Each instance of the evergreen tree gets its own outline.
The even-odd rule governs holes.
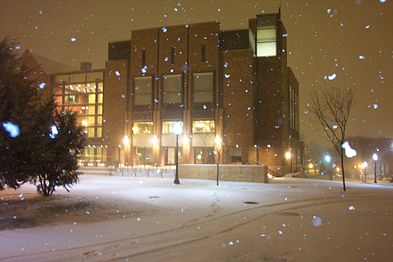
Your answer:
[[[28,71],[20,59],[16,57],[13,47],[16,45],[11,41],[5,38],[0,44],[0,139],[0,190],[4,189],[6,185],[11,188],[17,188],[29,179],[29,174],[25,172],[25,167],[28,163],[25,157],[25,146],[28,146],[25,139],[26,127],[31,120],[32,115],[30,112],[36,107],[38,100],[38,91],[26,77]]]
[[[63,186],[68,192],[68,187],[78,182],[78,157],[83,149],[85,139],[83,129],[77,126],[76,116],[72,111],[58,112],[54,113],[54,106],[53,99],[38,109],[37,116],[29,128],[36,133],[31,132],[30,143],[32,150],[32,155],[30,171],[30,182],[37,186],[37,191],[45,196],[50,196],[54,192],[56,187]]]
[[[37,191],[45,196],[51,196],[57,186],[63,186],[68,192],[68,187],[78,181],[77,160],[84,146],[85,137],[82,128],[77,126],[76,116],[71,112],[56,112],[53,99],[44,102],[39,95],[39,88],[27,79],[28,72],[20,59],[13,54],[13,43],[6,39],[0,42],[0,161],[0,190],[5,189],[6,186],[15,189],[26,182],[30,182],[37,186]]]

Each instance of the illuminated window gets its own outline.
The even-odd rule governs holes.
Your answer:
[[[87,131],[87,137],[90,138],[95,137],[94,127],[90,127],[86,129]]]
[[[193,121],[192,124],[192,133],[196,134],[201,133],[215,133],[215,124],[214,120],[199,120],[197,121]]]
[[[263,57],[276,56],[277,54],[277,48],[276,27],[272,26],[274,27],[269,26],[271,27],[266,27],[258,28],[257,33],[257,56],[259,57]]]
[[[77,97],[76,95],[67,95],[65,98],[65,102],[68,103],[76,103],[78,102]]]
[[[133,125],[132,130],[134,135],[148,135],[153,134],[153,122],[134,122]]]
[[[57,109],[61,110],[65,109],[70,110],[76,113],[78,122],[84,129],[88,138],[102,137],[102,117],[103,109],[102,105],[103,99],[103,71],[99,71],[83,73],[81,72],[62,75],[56,75],[55,78],[56,86],[53,91],[54,98],[57,103]]]
[[[181,104],[183,99],[182,98],[182,79],[181,75],[164,75],[163,78],[163,103],[166,104]]]
[[[98,103],[103,103],[103,94],[102,93],[98,95]]]
[[[175,127],[177,124],[178,122],[183,129],[183,122],[179,121],[163,121],[162,124],[162,134],[174,134],[175,132]]]
[[[101,128],[97,128],[97,132],[96,136],[98,137],[102,137],[102,128],[100,127]]]
[[[151,105],[152,103],[152,78],[151,76],[148,76],[144,77],[135,77],[134,80],[134,104],[138,106],[139,105]]]
[[[92,105],[87,107],[89,109],[87,111],[89,115],[94,115],[95,113],[95,106]]]
[[[193,74],[193,102],[196,103],[213,103],[213,74],[212,72],[209,72],[205,73],[197,73]]]
[[[96,98],[95,94],[89,94],[88,96],[88,100],[89,104],[95,104],[96,100],[95,102],[95,96]]]

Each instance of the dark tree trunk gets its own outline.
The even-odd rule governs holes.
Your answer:
[[[341,150],[340,158],[341,164],[342,176],[343,186],[343,190],[346,191],[345,178],[344,160],[344,150],[342,147]]]
[[[217,186],[219,186],[219,163],[217,163],[217,175],[216,173],[217,177]]]

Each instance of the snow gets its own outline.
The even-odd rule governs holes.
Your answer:
[[[189,261],[358,261],[362,260],[391,261],[391,254],[393,230],[390,223],[392,211],[393,187],[388,184],[364,184],[348,183],[348,191],[343,193],[340,182],[294,178],[279,178],[271,180],[269,184],[221,181],[218,188],[214,181],[182,179],[180,185],[173,185],[173,178],[156,178],[95,175],[81,175],[80,182],[70,193],[60,189],[50,200],[38,196],[32,186],[28,185],[17,191],[9,190],[0,192],[0,261],[106,261],[111,260],[134,261]]]
[[[12,122],[7,121],[9,122],[4,122],[2,125],[4,129],[8,134],[10,137],[14,138],[20,135],[20,129],[18,125]]]

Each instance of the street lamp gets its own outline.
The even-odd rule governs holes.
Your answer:
[[[293,172],[292,163],[292,153],[290,148],[289,150],[285,152],[284,156],[287,161],[290,161],[290,169],[291,171],[289,172]]]
[[[375,152],[372,156],[372,157],[374,161],[374,183],[377,183],[377,175],[376,177],[377,171],[377,166],[378,156]]]
[[[123,142],[124,148],[123,153],[124,151],[124,163],[126,166],[127,162],[127,150],[129,143],[130,145],[130,140],[128,136],[126,134],[123,138]]]
[[[324,160],[328,163],[332,162],[331,161],[331,156],[327,154],[326,156],[325,154]]]
[[[119,144],[118,147],[118,153],[119,167],[120,169],[121,159],[121,144]]]
[[[291,152],[290,151],[286,151],[284,155],[286,160],[290,160],[292,156],[291,157]]]
[[[366,170],[368,166],[368,164],[365,160],[361,165],[361,167],[364,171],[364,172],[365,181],[363,182],[367,183],[367,177]]]
[[[220,148],[222,144],[222,138],[218,135],[216,135],[215,139],[216,151],[215,149],[216,160],[217,172],[216,177],[216,181],[218,187],[219,184],[219,170],[220,154]]]
[[[176,184],[180,184],[179,178],[178,175],[178,142],[179,136],[182,132],[183,131],[180,122],[177,122],[174,127],[174,132],[176,136],[176,140],[175,157],[175,176],[174,183]]]
[[[255,144],[257,145],[254,145],[256,152],[256,164],[259,165],[259,151],[258,153],[259,149],[259,145]]]

